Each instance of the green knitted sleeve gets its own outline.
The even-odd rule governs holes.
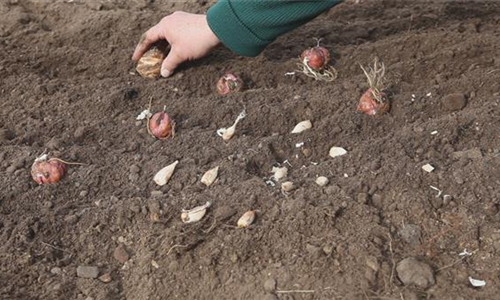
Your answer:
[[[343,0],[311,0],[307,1],[297,0],[219,0],[216,4],[209,9],[207,15],[208,23],[213,32],[219,38],[223,44],[237,54],[244,56],[257,56],[269,44],[281,35],[298,27],[311,20],[323,12],[340,3]]]

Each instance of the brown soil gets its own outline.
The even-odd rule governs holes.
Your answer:
[[[273,44],[257,59],[240,58],[221,48],[208,58],[186,66],[169,80],[150,81],[135,75],[130,57],[140,34],[170,12],[181,9],[203,13],[211,4],[158,1],[8,1],[0,2],[0,168],[0,299],[355,299],[498,299],[500,235],[500,94],[500,5],[494,1],[421,1],[363,1],[359,4],[345,3]],[[388,67],[392,105],[389,115],[372,117],[356,113],[357,101],[367,87],[360,65],[372,62],[378,56]],[[283,76],[296,68],[297,58],[303,49],[314,44],[313,37],[322,37],[325,45],[334,50],[339,78],[333,83],[316,82],[304,76]],[[52,156],[88,164],[71,167],[60,184],[39,187],[30,177],[30,164],[46,148]],[[165,108],[177,123],[176,138],[159,142],[148,135],[144,124],[134,119],[147,105],[152,96],[155,111]],[[415,257],[431,266],[437,282],[428,289],[403,284],[396,271],[396,263],[407,257]],[[215,81],[228,69],[242,75],[248,90],[224,98],[215,94]],[[298,187],[287,195],[265,183],[272,168],[288,160],[289,178]],[[209,201],[214,203],[200,223],[182,224],[179,212]],[[156,171],[175,160],[181,161],[171,181],[160,189],[151,180]],[[236,136],[227,143],[215,134],[218,128],[229,126],[244,107],[249,115],[239,124]],[[77,277],[77,266],[98,266],[100,275],[110,273],[112,282]],[[258,209],[257,221],[247,230],[233,227],[239,216],[249,209]],[[198,181],[204,171],[220,165],[219,180],[208,189]],[[296,122],[312,119],[313,129],[298,135],[289,134]],[[328,158],[328,149],[337,145],[349,150],[344,157]],[[313,182],[318,175],[329,176],[330,184],[321,188]],[[484,288],[472,288],[468,276],[488,282]],[[445,97],[457,93],[465,95],[468,104],[461,110],[460,96]],[[420,169],[427,162],[437,168],[430,174]],[[474,255],[461,259],[458,255],[465,248]],[[443,191],[439,197],[431,185]],[[304,141],[302,149],[294,145]]]

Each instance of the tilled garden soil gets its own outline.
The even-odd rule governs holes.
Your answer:
[[[250,299],[283,300],[316,299],[500,299],[500,212],[500,4],[496,1],[377,1],[345,2],[303,27],[279,39],[257,58],[240,58],[221,47],[206,59],[185,65],[171,79],[146,80],[136,74],[130,58],[139,36],[164,16],[175,11],[205,12],[212,3],[153,1],[50,1],[5,0],[0,2],[0,299]],[[358,64],[369,65],[377,56],[386,64],[392,108],[388,114],[374,118],[356,112],[357,101],[368,85]],[[286,77],[285,73],[295,70],[301,50],[315,44],[314,36],[333,51],[339,76],[333,83],[317,82],[299,73]],[[39,186],[30,178],[30,165],[42,153],[86,165],[71,165],[61,183]],[[177,123],[175,138],[162,141],[149,137],[144,121],[135,120],[152,99],[154,111],[165,109]],[[215,82],[226,70],[240,74],[246,83],[246,91],[222,98],[215,91]],[[269,183],[272,166],[288,166],[288,179],[297,187],[287,194]],[[180,212],[211,201],[207,215],[198,223],[182,224]],[[179,163],[170,183],[160,188],[151,180],[157,170],[179,159]],[[218,128],[229,126],[244,108],[248,116],[238,124],[236,135],[226,143],[216,133]],[[236,222],[245,211],[257,210],[256,222],[246,229],[235,228]],[[219,165],[219,179],[209,188],[200,183],[202,173]],[[289,134],[297,122],[310,119],[314,128],[300,134]],[[333,158],[327,155],[332,145],[345,148],[348,154]],[[315,182],[317,176],[329,177],[329,184],[320,188]],[[485,287],[473,287],[468,277],[486,282]],[[428,163],[436,169],[431,174],[421,169]]]

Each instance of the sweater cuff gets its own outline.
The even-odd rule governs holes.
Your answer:
[[[213,32],[225,46],[235,53],[242,56],[253,57],[258,56],[264,49],[268,45],[274,41],[261,39],[246,26],[240,19],[235,12],[231,4],[230,0],[220,0],[207,11],[207,20],[210,27]]]

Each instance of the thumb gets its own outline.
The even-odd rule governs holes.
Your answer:
[[[171,48],[170,52],[169,53],[162,63],[161,72],[162,77],[168,77],[172,75],[175,70],[184,60],[179,56],[175,50],[175,48]]]

